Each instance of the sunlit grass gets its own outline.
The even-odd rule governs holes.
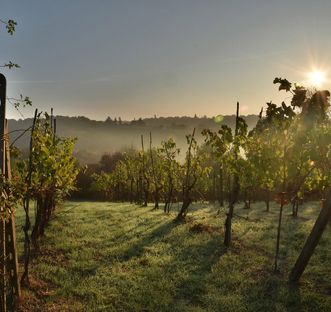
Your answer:
[[[218,206],[203,204],[195,205],[189,214],[187,223],[174,223],[175,212],[166,216],[160,211],[151,211],[151,207],[144,208],[126,204],[87,202],[68,202],[59,210],[48,228],[41,247],[41,255],[32,262],[32,290],[24,293],[25,307],[37,311],[202,311],[330,311],[331,301],[331,280],[330,261],[331,247],[330,226],[326,231],[310,262],[298,288],[291,288],[287,281],[288,274],[312,226],[320,208],[319,203],[307,203],[299,212],[297,220],[290,216],[290,208],[285,209],[281,243],[280,266],[281,274],[275,276],[272,272],[278,211],[277,205],[271,205],[271,213],[264,212],[264,205],[260,203],[253,204],[251,210],[243,210],[239,204],[235,213],[249,220],[236,217],[233,226],[233,246],[227,253],[223,246],[224,209],[217,215]],[[22,215],[18,212],[18,227],[20,227]]]

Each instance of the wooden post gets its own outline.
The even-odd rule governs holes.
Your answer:
[[[283,155],[282,159],[283,165],[283,176],[282,191],[279,195],[280,199],[280,206],[279,219],[277,231],[276,251],[275,254],[274,273],[278,273],[279,272],[278,265],[278,261],[280,242],[281,226],[282,222],[282,218],[283,208],[288,202],[286,198],[286,191],[285,193],[286,188],[286,184],[287,172],[286,173],[287,167],[287,157],[286,159],[287,153],[287,130],[285,131],[286,135],[284,136]]]
[[[51,108],[50,124],[51,130],[53,130],[53,108]]]
[[[18,261],[16,243],[15,215],[12,213],[9,220],[6,223],[6,247],[7,267],[7,271],[9,284],[8,291],[9,299],[8,305],[11,310],[15,310],[20,296],[20,289],[18,277]],[[7,180],[11,180],[11,169],[10,154],[8,128],[8,122],[6,118],[5,125],[5,175]]]
[[[0,262],[1,266],[0,270],[1,272],[1,307],[0,311],[16,311],[20,294],[20,289],[18,281],[18,267],[16,243],[15,217],[13,209],[8,219],[1,220],[0,226],[1,238],[0,242],[1,250],[1,258]],[[11,173],[10,154],[8,130],[8,123],[5,117],[6,103],[6,78],[0,73],[0,99],[1,103],[0,110],[0,134],[1,138],[0,149],[0,165],[1,173],[7,181],[11,181]],[[0,207],[3,213],[9,207]]]
[[[224,180],[223,175],[224,177],[223,170],[223,165],[222,163],[219,167],[219,203],[222,208],[224,205],[224,195],[223,178]]]
[[[191,137],[190,137],[188,142],[189,144],[187,154],[186,162],[186,166],[185,179],[183,184],[182,191],[183,201],[182,206],[177,216],[177,220],[183,220],[185,217],[187,213],[188,208],[191,203],[190,194],[190,190],[193,188],[190,185],[191,165],[191,162],[192,152],[191,152],[195,134],[196,128],[194,128]]]
[[[152,169],[153,179],[155,190],[154,196],[155,204],[154,209],[158,209],[159,207],[159,187],[156,175],[156,172],[154,160],[152,148],[152,134],[150,131],[150,143],[149,148],[151,163]]]
[[[6,237],[6,231],[5,220],[3,217],[0,221],[0,270],[1,280],[0,284],[1,296],[1,307],[0,311],[5,312],[7,311],[7,307],[6,298],[7,294],[6,271],[6,243],[5,245]],[[1,138],[0,143],[0,168],[1,172],[0,174],[5,175],[5,142],[4,138],[5,122],[5,115],[6,93],[6,79],[4,75],[0,74],[0,135]],[[6,207],[0,207],[1,212],[5,211]]]
[[[26,179],[27,187],[27,191],[24,198],[23,205],[25,213],[25,224],[23,228],[25,240],[24,241],[24,269],[23,273],[21,277],[21,285],[29,285],[29,272],[30,250],[30,244],[31,244],[29,232],[31,224],[30,219],[29,213],[30,205],[30,196],[31,198],[30,189],[32,181],[33,162],[32,158],[33,140],[33,136],[37,119],[39,115],[38,116],[38,111],[36,108],[35,112],[32,126],[31,131],[29,151],[29,156],[28,173]]]
[[[147,178],[145,162],[145,156],[144,143],[144,139],[143,135],[141,135],[141,139],[142,155],[142,183],[143,201],[143,206],[147,207],[148,205],[148,185],[149,183]]]
[[[282,192],[279,194],[280,198],[280,207],[278,224],[277,233],[276,248],[275,257],[274,268],[274,272],[278,272],[278,259],[279,255],[280,239],[281,230],[282,218],[283,209],[285,202],[285,197],[286,193],[284,192]]]
[[[239,191],[239,177],[237,173],[234,175],[232,189],[230,192],[229,209],[226,219],[225,224],[225,229],[224,244],[226,247],[230,247],[231,243],[232,220],[234,211],[234,206],[238,199]],[[238,134],[239,110],[239,102],[238,103],[237,101],[235,130],[234,141]],[[238,147],[235,146],[234,155],[235,161],[237,161],[238,157]]]
[[[329,190],[327,197],[323,204],[323,207],[316,221],[310,234],[309,235],[301,252],[290,274],[289,279],[292,282],[298,282],[308,263],[320,239],[327,224],[331,217],[331,190]]]

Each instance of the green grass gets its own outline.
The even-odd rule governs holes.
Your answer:
[[[233,247],[226,252],[223,246],[224,209],[218,217],[216,206],[199,204],[195,206],[186,223],[174,223],[175,212],[166,216],[161,211],[151,211],[151,207],[143,208],[128,204],[89,202],[67,202],[56,214],[42,239],[40,255],[34,259],[31,269],[31,290],[23,290],[22,311],[169,311],[235,311],[331,311],[331,226],[327,228],[304,274],[298,287],[290,286],[287,281],[289,272],[299,253],[319,211],[319,203],[308,203],[300,210],[298,219],[291,218],[289,207],[285,209],[281,239],[280,274],[273,274],[273,269],[278,206],[272,205],[270,213],[266,213],[261,203],[253,204],[250,211],[237,207],[236,213],[251,219],[235,218],[233,225]],[[22,213],[18,212],[18,233],[19,247],[22,252]]]

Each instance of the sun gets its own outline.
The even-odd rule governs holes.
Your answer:
[[[326,73],[320,70],[312,70],[308,75],[308,82],[311,86],[316,87],[321,87],[326,81]]]

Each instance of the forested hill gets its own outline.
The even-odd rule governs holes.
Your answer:
[[[235,116],[223,116],[223,120],[217,124],[213,118],[201,117],[170,117],[148,118],[129,121],[123,121],[120,119],[112,119],[108,117],[105,121],[101,121],[91,120],[85,117],[77,117],[57,116],[57,131],[60,136],[69,136],[78,138],[75,150],[76,157],[83,163],[91,163],[99,161],[102,154],[106,153],[110,153],[132,147],[141,147],[141,135],[143,135],[145,140],[145,146],[148,147],[149,143],[149,133],[152,133],[154,147],[162,141],[170,137],[174,138],[180,148],[186,148],[186,140],[185,135],[191,133],[195,126],[198,141],[202,142],[201,131],[206,128],[213,130],[219,129],[222,123],[234,128]],[[9,120],[9,126],[12,133],[10,138],[11,142],[21,133],[14,130],[27,129],[32,123],[32,118],[23,120]],[[29,133],[27,133],[16,141],[15,145],[23,151],[27,150],[29,142]],[[244,116],[249,128],[254,127],[258,119],[257,115]]]

